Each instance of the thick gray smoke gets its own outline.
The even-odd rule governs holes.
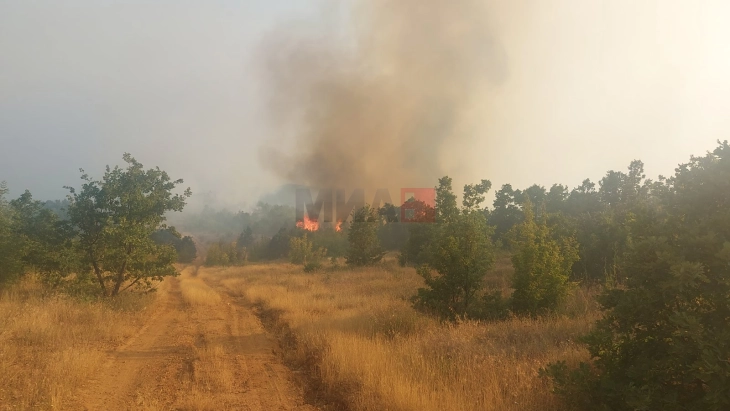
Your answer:
[[[490,29],[490,16],[481,0],[444,1],[440,0],[362,0],[348,10],[352,16],[350,26],[328,25],[314,29],[308,26],[284,27],[270,36],[263,47],[269,116],[276,135],[262,152],[262,164],[290,182],[316,187],[362,187],[433,186],[437,178],[443,175],[442,156],[456,139],[468,138],[470,131],[461,120],[473,102],[475,93],[484,82],[499,83],[506,77],[505,55]]]

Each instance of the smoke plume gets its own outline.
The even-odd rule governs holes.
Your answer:
[[[481,85],[500,83],[506,76],[504,52],[490,30],[490,16],[481,0],[363,0],[349,5],[350,24],[343,27],[341,18],[323,19],[315,26],[300,24],[284,27],[268,36],[263,48],[266,95],[268,99],[267,115],[274,134],[262,151],[262,165],[287,181],[312,187],[364,187],[433,186],[437,178],[445,174],[442,157],[458,139],[469,138],[470,131],[462,120]]]

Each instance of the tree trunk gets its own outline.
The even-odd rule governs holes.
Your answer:
[[[126,257],[121,267],[117,273],[115,284],[112,294],[112,296],[118,295],[121,286],[124,281],[124,274],[126,270],[127,259]],[[130,253],[131,255],[132,247],[133,246],[129,245],[126,247],[127,255],[128,257]]]
[[[126,261],[125,261],[120,269],[117,273],[117,276],[116,276],[114,288],[111,295],[113,296],[117,296],[119,292],[121,286],[124,281],[124,273],[126,270]]]
[[[103,296],[107,296],[107,292],[106,288],[102,274],[103,274],[101,270],[96,262],[92,263],[94,270],[94,271],[101,288]]]

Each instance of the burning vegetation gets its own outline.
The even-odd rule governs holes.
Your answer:
[[[296,227],[309,231],[317,231],[319,228],[319,222],[315,219],[311,219],[307,216],[305,215],[303,220],[296,223]]]
[[[297,222],[296,227],[312,232],[320,230],[320,225],[317,219],[310,219],[306,214],[302,220]],[[338,221],[333,224],[333,228],[336,232],[340,232],[342,229],[342,221]]]

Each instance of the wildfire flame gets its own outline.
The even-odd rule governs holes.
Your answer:
[[[296,223],[296,227],[304,229],[310,231],[314,231],[318,230],[319,226],[319,224],[317,220],[310,219],[305,215],[303,220]]]
[[[296,223],[296,226],[299,228],[310,231],[317,231],[320,227],[318,221],[314,219],[310,219],[309,217],[305,215],[303,220]],[[334,226],[335,232],[340,232],[342,229],[342,221],[337,221]]]

